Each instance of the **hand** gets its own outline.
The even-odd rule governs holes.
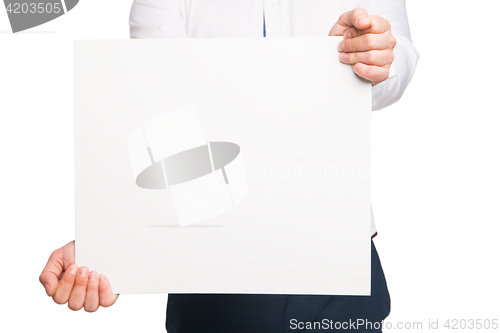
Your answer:
[[[367,12],[363,9],[358,8],[354,10],[346,12],[342,15],[332,28],[329,34],[331,36],[344,36],[344,40],[338,44],[338,48],[340,55],[340,62],[352,65],[353,71],[358,75],[372,82],[373,86],[384,81],[388,78],[390,66],[394,60],[394,55],[393,50],[396,44],[396,39],[392,36],[390,23],[387,20],[378,16],[369,16]]]
[[[75,249],[74,240],[61,248],[54,251],[51,255],[39,279],[46,291],[47,295],[51,297],[56,303],[61,304],[68,303],[68,307],[72,310],[76,311],[84,307],[85,311],[90,312],[96,311],[100,306],[107,307],[113,305],[117,299],[118,295],[113,294],[107,277],[103,274],[99,274],[95,271],[91,271],[86,267],[83,266],[79,268],[74,262],[75,258]]]

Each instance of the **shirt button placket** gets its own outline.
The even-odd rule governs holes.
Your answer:
[[[276,36],[277,34],[276,28],[277,18],[277,11],[278,5],[277,0],[264,0],[264,10],[266,26],[266,36],[271,37]]]

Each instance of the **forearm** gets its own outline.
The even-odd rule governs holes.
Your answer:
[[[398,43],[394,50],[394,62],[392,63],[388,79],[372,88],[372,110],[375,111],[386,107],[398,101],[402,96],[405,90],[412,78],[418,62],[419,56],[418,52],[410,41],[396,37]]]
[[[399,100],[410,82],[418,62],[419,54],[412,42],[409,25],[407,17],[405,0],[359,0],[354,2],[354,7],[364,8],[371,15],[378,15],[388,20],[391,25],[392,35],[397,39],[397,44],[394,50],[394,60],[391,66],[388,79],[374,86],[372,90],[372,110],[379,110],[392,104]]]

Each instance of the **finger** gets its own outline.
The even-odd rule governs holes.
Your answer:
[[[63,271],[63,260],[62,249],[58,249],[51,254],[48,261],[39,278],[40,283],[43,285],[48,296],[53,296],[58,288],[59,278]]]
[[[343,13],[330,31],[329,36],[341,36],[345,31],[351,27],[354,27],[360,30],[368,29],[371,24],[371,19],[366,10],[359,8]]]
[[[382,50],[388,48],[393,48],[395,44],[395,38],[387,32],[383,34],[369,34],[363,35],[358,37],[345,39],[338,44],[338,50],[341,52],[362,52],[372,50]]]
[[[342,63],[349,64],[353,65],[357,63],[363,63],[369,65],[381,66],[388,65],[392,64],[394,57],[392,50],[372,50],[372,51],[348,53],[344,52],[340,53],[340,60]]]
[[[74,285],[76,273],[78,268],[77,264],[72,264],[68,269],[63,275],[60,281],[56,291],[53,297],[54,301],[59,304],[65,304],[68,300]]]
[[[88,279],[88,275],[89,271],[87,267],[81,267],[77,272],[74,285],[69,298],[68,306],[71,310],[76,311],[80,310],[84,305],[87,287]]]
[[[89,280],[87,286],[85,301],[84,306],[85,311],[90,312],[95,312],[99,307],[99,301],[98,286],[99,288],[98,273],[95,271],[91,271],[89,275]]]
[[[373,85],[377,85],[379,83],[384,81],[388,78],[389,72],[389,66],[381,66],[383,67],[376,66],[372,66],[361,63],[358,63],[352,66],[354,72],[361,77],[371,81]]]
[[[112,293],[111,287],[109,281],[106,276],[105,274],[99,274],[99,302],[101,306],[106,307],[113,305],[118,297],[118,295]]]

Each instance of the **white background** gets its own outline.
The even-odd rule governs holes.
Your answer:
[[[399,103],[373,114],[372,201],[379,235],[375,239],[386,275],[392,299],[392,312],[386,322],[423,322],[426,328],[429,319],[438,320],[442,330],[445,319],[500,319],[498,253],[500,185],[499,133],[500,111],[498,99],[500,70],[496,63],[500,49],[496,31],[500,6],[499,1],[451,1],[409,0],[407,5],[414,42],[422,56],[415,77]],[[163,332],[166,295],[123,295],[113,307],[91,314],[71,311],[65,306],[56,305],[45,294],[38,277],[50,253],[74,238],[72,61],[72,38],[128,38],[128,17],[131,1],[111,1],[85,0],[63,17],[24,33],[11,35],[6,12],[0,9],[0,104],[1,198],[0,219],[2,223],[0,238],[2,268],[0,278],[2,293],[0,330],[10,332],[44,331],[61,332],[101,332],[106,330],[123,331]]]

